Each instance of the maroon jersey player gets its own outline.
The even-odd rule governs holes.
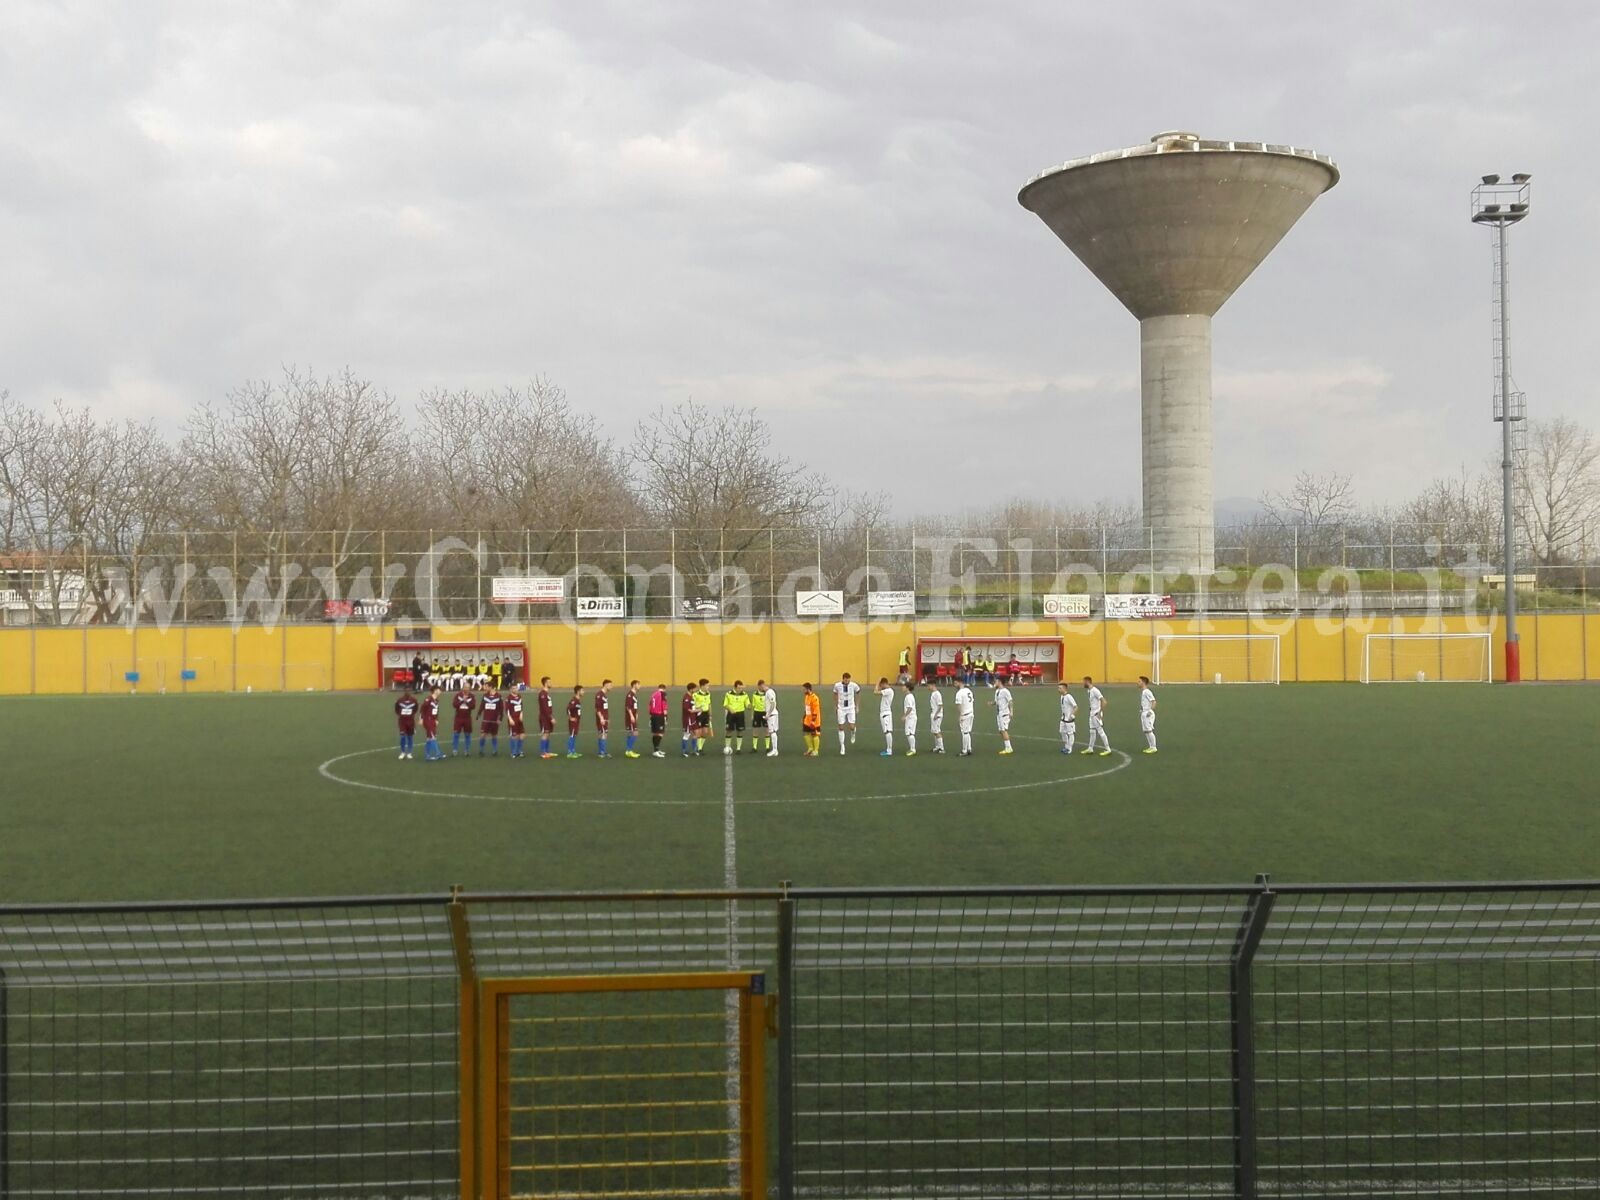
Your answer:
[[[577,749],[577,741],[581,728],[583,708],[583,686],[576,685],[567,706],[568,737],[567,742],[567,755],[569,759],[581,757],[581,753]]]
[[[425,761],[436,761],[444,756],[438,742],[438,730],[440,707],[440,692],[438,688],[434,688],[421,700],[420,715],[425,737]]]
[[[522,694],[516,690],[512,690],[507,693],[505,702],[506,716],[510,746],[510,757],[514,759],[524,757],[523,748],[525,731]]]
[[[408,688],[394,704],[399,734],[399,751],[398,758],[404,760],[412,757],[418,701]]]
[[[454,714],[452,736],[452,756],[470,754],[473,732],[473,719],[476,707],[476,698],[474,692],[468,687],[453,693],[451,702]]]
[[[544,760],[556,757],[549,747],[555,730],[553,699],[550,687],[550,677],[541,677],[539,690],[537,694],[538,722],[540,737],[540,755]]]
[[[630,680],[624,699],[624,716],[626,740],[625,758],[639,758],[636,748],[638,733],[639,711],[638,680]]]
[[[480,722],[479,757],[483,756],[486,742],[492,756],[498,756],[498,735],[503,709],[503,698],[497,689],[488,688],[482,692],[480,702]]]
[[[594,711],[598,740],[598,757],[605,758],[609,757],[607,750],[609,730],[609,691],[612,681],[605,678],[595,693],[594,704]]]
[[[695,701],[695,684],[692,682],[685,685],[685,691],[681,700],[682,738],[680,747],[682,756],[689,757],[693,737],[698,724]]]

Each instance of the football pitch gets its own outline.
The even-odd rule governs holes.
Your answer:
[[[1053,687],[1017,689],[1016,754],[1001,758],[987,696],[980,691],[976,756],[930,755],[925,716],[918,757],[883,759],[872,697],[855,745],[841,758],[828,710],[820,759],[800,756],[798,692],[783,692],[782,756],[723,755],[720,737],[701,758],[679,758],[676,727],[668,731],[667,760],[621,758],[621,734],[600,761],[587,713],[579,760],[499,757],[396,761],[392,694],[326,694],[37,698],[0,701],[7,743],[0,803],[0,898],[7,902],[264,897],[436,892],[453,883],[473,889],[622,889],[850,885],[1237,883],[1269,870],[1277,882],[1553,879],[1594,875],[1600,754],[1600,690],[1578,686],[1390,685],[1170,687],[1161,691],[1160,755],[1142,756],[1134,689],[1108,687],[1111,758],[1059,754]]]

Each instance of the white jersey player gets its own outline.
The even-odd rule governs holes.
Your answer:
[[[902,731],[907,741],[907,757],[915,756],[917,752],[916,741],[918,714],[914,683],[908,679],[903,686],[904,692],[902,703]]]
[[[961,756],[972,756],[972,734],[974,718],[974,697],[970,686],[963,682],[955,692],[954,699],[961,739]]]
[[[1001,736],[1003,745],[998,754],[1009,755],[1013,753],[1009,731],[1012,717],[1013,697],[1007,685],[1002,681],[995,685],[993,698],[996,712],[996,721],[997,729]]]
[[[1139,699],[1140,705],[1140,722],[1147,744],[1144,754],[1154,754],[1158,752],[1155,731],[1157,701],[1152,690],[1150,679],[1145,676],[1139,676],[1141,687]]]
[[[836,720],[838,731],[840,755],[846,754],[846,735],[852,745],[855,741],[856,723],[860,685],[853,681],[850,675],[847,671],[833,687],[836,700]]]
[[[778,757],[779,712],[777,694],[773,686],[767,686],[764,696],[766,708],[767,729],[769,740],[769,748],[766,757]]]
[[[1104,717],[1107,701],[1100,689],[1094,685],[1092,678],[1085,676],[1083,682],[1087,693],[1089,721],[1088,743],[1082,754],[1094,754],[1097,740],[1101,746],[1100,755],[1106,756],[1112,753],[1104,725]]]
[[[944,747],[942,733],[942,725],[944,710],[944,699],[936,683],[929,683],[928,707],[930,722],[930,731],[933,738],[933,754],[944,754]]]
[[[880,709],[879,714],[880,726],[884,739],[884,748],[879,754],[883,757],[893,757],[893,727],[895,703],[895,690],[886,677],[881,677],[876,689],[879,697]]]
[[[1059,698],[1059,729],[1062,745],[1061,753],[1069,755],[1073,753],[1076,733],[1076,717],[1078,705],[1066,682],[1058,684]]]

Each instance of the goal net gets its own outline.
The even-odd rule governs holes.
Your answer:
[[[1161,634],[1156,637],[1152,678],[1156,684],[1205,683],[1280,683],[1280,637],[1272,634],[1220,635]]]
[[[1491,635],[1483,633],[1370,633],[1364,637],[1362,682],[1491,682]]]

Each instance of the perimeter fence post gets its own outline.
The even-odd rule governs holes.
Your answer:
[[[1252,967],[1254,958],[1267,926],[1275,899],[1266,874],[1258,874],[1256,881],[1259,890],[1249,896],[1236,937],[1230,961],[1229,981],[1232,1037],[1232,1060],[1235,1200],[1257,1200],[1255,1118],[1256,1093]]]
[[[462,886],[452,885],[446,909],[460,985],[458,1021],[459,1106],[458,1110],[460,1194],[463,1200],[473,1200],[479,1195],[476,1158],[479,1125],[477,1068],[479,1001],[478,981],[466,906],[461,899]]]
[[[8,1055],[9,1035],[8,1012],[8,983],[4,967],[0,965],[0,1200],[10,1195],[9,1182],[9,1064]]]
[[[795,1200],[795,1160],[794,1085],[795,1046],[794,1041],[795,984],[794,955],[796,901],[789,893],[790,882],[786,880],[781,883],[782,894],[778,902],[778,943],[777,947],[778,1011],[777,1167],[779,1200]]]

